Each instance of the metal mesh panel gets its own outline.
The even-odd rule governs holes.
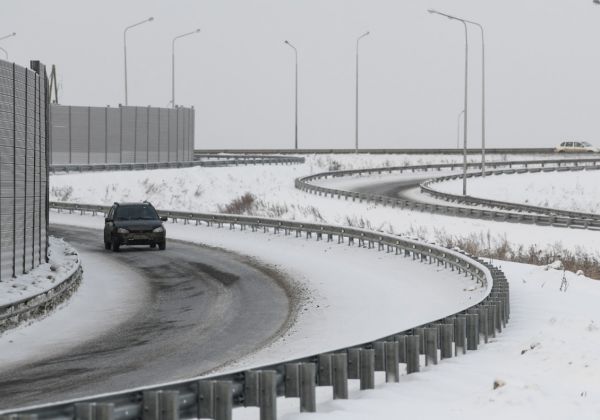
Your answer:
[[[171,109],[133,106],[113,108],[66,106],[54,104],[51,106],[52,116],[52,143],[51,147],[52,163],[59,164],[113,163],[185,161],[191,160],[193,149],[194,120],[193,109],[183,108]],[[17,116],[18,131],[24,135],[25,127],[33,122],[25,122],[24,111]],[[0,112],[0,133],[4,130],[12,130],[12,118],[9,122]]]
[[[38,62],[32,62],[33,71],[0,60],[0,221],[0,279],[4,280],[28,271],[46,260],[47,251],[46,220],[47,203],[46,142],[46,82],[45,67]],[[66,148],[59,144],[57,157],[64,159]],[[64,120],[65,115],[62,109],[57,109],[57,115]]]

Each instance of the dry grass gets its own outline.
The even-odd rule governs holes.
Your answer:
[[[472,234],[460,237],[449,235],[442,231],[435,231],[435,241],[441,245],[452,248],[457,247],[471,254],[482,257],[536,265],[547,265],[557,260],[562,261],[565,269],[574,272],[582,270],[587,277],[600,280],[600,254],[596,253],[592,254],[582,248],[578,247],[573,250],[565,248],[559,243],[542,248],[535,245],[526,246],[511,244],[506,236],[492,237],[490,233]]]

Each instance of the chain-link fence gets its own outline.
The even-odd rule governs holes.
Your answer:
[[[31,70],[15,64],[0,60],[0,281],[26,272],[46,261],[47,253],[48,197],[47,183],[48,165],[46,152],[48,139],[47,134],[47,82],[45,66],[36,61],[31,61]]]
[[[49,107],[51,111],[51,164],[87,164],[120,163],[175,162],[192,161],[194,138],[194,108],[169,108],[121,106],[115,108],[105,107],[69,106],[53,104]]]

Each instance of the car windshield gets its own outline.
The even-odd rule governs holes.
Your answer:
[[[582,145],[585,147],[590,147],[591,145],[590,143],[586,142],[582,142]]]
[[[134,206],[121,206],[117,208],[115,220],[154,220],[158,219],[158,215],[153,207],[146,205],[136,205]]]

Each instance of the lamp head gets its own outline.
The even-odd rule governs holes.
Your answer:
[[[147,21],[150,22],[154,20],[154,17],[150,17],[150,19],[149,17]]]
[[[201,32],[201,29],[198,28],[198,30],[197,28],[195,32],[197,33]]]

